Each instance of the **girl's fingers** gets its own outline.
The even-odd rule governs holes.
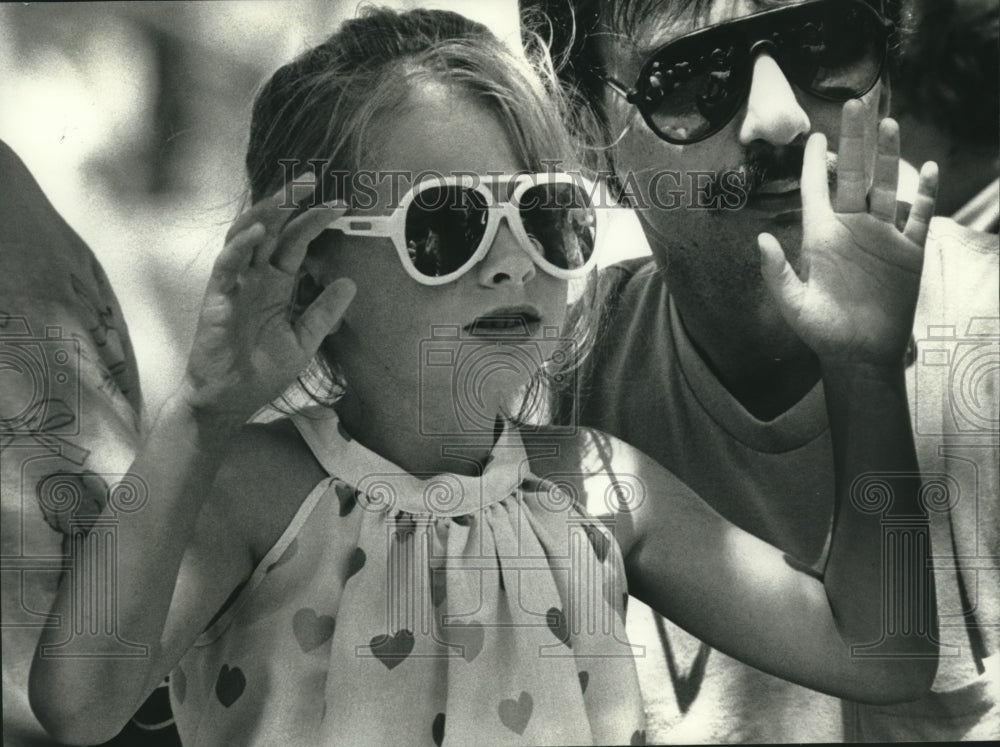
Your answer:
[[[250,263],[256,265],[266,263],[276,247],[278,239],[287,223],[298,214],[299,205],[313,205],[316,200],[315,191],[318,187],[315,174],[310,173],[292,182],[284,184],[278,191],[256,203],[233,223],[227,238],[253,223],[261,223],[264,227],[268,240],[258,245]],[[306,200],[296,203],[293,199],[294,187],[313,188]]]
[[[310,242],[330,223],[346,213],[347,207],[338,205],[322,205],[309,210],[290,221],[282,233],[275,249],[269,259],[272,265],[286,274],[293,275],[297,272],[305,256]]]
[[[920,172],[918,191],[903,231],[905,237],[922,248],[925,244],[930,222],[935,212],[938,184],[938,168],[935,162],[926,162]]]
[[[803,211],[806,221],[817,213],[830,210],[830,201],[827,162],[827,139],[822,133],[816,133],[810,136],[805,149],[801,185],[802,193]]]
[[[305,311],[295,325],[296,334],[303,351],[310,355],[314,354],[325,337],[335,331],[356,293],[356,285],[349,278],[339,278],[326,287]]]
[[[793,325],[803,305],[803,299],[807,286],[799,279],[794,270],[787,261],[781,245],[773,235],[763,232],[757,239],[761,254],[761,271],[765,283],[778,303],[779,308],[786,321]]]
[[[845,103],[842,113],[840,140],[838,149],[837,174],[836,211],[840,213],[854,213],[865,212],[867,207],[867,187],[865,173],[865,155],[864,140],[865,112],[864,107],[859,100],[852,100]]]
[[[895,225],[897,205],[897,194],[899,171],[900,143],[898,123],[892,119],[884,119],[879,126],[877,156],[874,174],[874,179],[869,199],[869,213],[882,221]]]
[[[288,223],[299,215],[299,205],[310,206],[314,204],[316,187],[314,174],[310,174],[295,182],[288,182],[276,193],[254,206],[251,210],[261,209],[259,219],[267,231],[267,240],[261,244],[255,252],[251,264],[255,266],[267,264],[278,245],[281,236]],[[294,186],[313,187],[306,200],[296,203],[293,199]]]
[[[224,247],[218,256],[214,264],[211,276],[211,283],[215,289],[225,293],[229,292],[234,286],[239,275],[249,266],[255,249],[264,238],[266,232],[264,226],[258,222],[253,224],[228,238]]]

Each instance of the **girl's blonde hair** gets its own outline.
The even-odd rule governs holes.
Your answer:
[[[499,117],[523,166],[531,170],[587,170],[580,156],[592,134],[592,126],[564,96],[544,44],[526,36],[523,56],[510,49],[481,24],[450,11],[420,9],[402,13],[382,8],[368,8],[323,42],[279,69],[259,91],[253,106],[246,166],[250,184],[250,199],[255,202],[279,190],[290,176],[285,169],[290,160],[308,170],[310,161],[322,163],[322,198],[349,200],[352,180],[333,177],[358,171],[378,146],[379,123],[406,110],[409,90],[424,83],[445,84],[470,95]],[[576,351],[558,358],[567,362],[544,372],[529,390],[517,419],[538,418],[555,383],[572,380],[569,374],[592,343],[592,314],[576,315],[566,336]],[[313,401],[332,405],[346,385],[331,354],[320,355],[298,382]],[[574,290],[584,303],[595,294],[593,280]],[[287,407],[300,398],[284,398]]]
[[[347,22],[327,40],[279,69],[258,93],[253,107],[246,163],[253,202],[280,189],[286,176],[282,161],[294,160],[305,166],[309,160],[322,160],[331,172],[351,172],[362,168],[378,137],[377,120],[402,111],[410,90],[424,81],[449,84],[476,97],[477,101],[497,113],[510,135],[511,143],[527,168],[544,171],[546,158],[559,161],[561,170],[578,169],[579,140],[572,135],[571,108],[565,104],[546,52],[538,45],[529,45],[523,58],[497,39],[485,26],[451,11],[417,10],[404,13],[371,7]],[[324,199],[348,199],[350,195],[336,193],[346,182],[325,182]]]

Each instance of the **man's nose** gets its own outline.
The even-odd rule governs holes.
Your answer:
[[[521,245],[504,220],[497,231],[489,251],[478,268],[479,281],[482,286],[492,287],[510,283],[523,285],[534,277],[536,270],[534,262]]]
[[[747,110],[740,129],[739,138],[741,144],[747,145],[756,140],[762,140],[777,146],[788,145],[800,135],[809,133],[811,125],[809,117],[799,103],[791,86],[780,67],[771,55],[765,52],[757,55],[754,61],[750,93],[748,97]]]

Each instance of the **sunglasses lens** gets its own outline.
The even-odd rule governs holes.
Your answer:
[[[583,267],[590,259],[595,249],[596,214],[590,194],[582,184],[570,183],[544,183],[528,187],[521,196],[518,207],[523,226],[528,236],[534,240],[544,259],[555,267],[562,270],[573,270]]]
[[[832,100],[845,101],[864,94],[875,84],[881,72],[886,46],[885,29],[880,18],[868,6],[858,3],[823,3],[816,6],[815,12],[789,24],[787,28],[777,33],[777,45],[783,68],[795,83],[815,95]]]
[[[432,186],[418,192],[406,211],[405,236],[409,258],[416,271],[427,277],[439,277],[448,275],[462,268],[471,258],[480,244],[487,226],[487,205],[483,196],[468,187],[454,186]]]
[[[744,55],[735,41],[718,33],[710,39],[691,39],[689,44],[686,40],[666,48],[645,68],[642,94],[648,118],[663,137],[676,142],[694,142],[710,134],[732,118],[742,101],[746,68]]]
[[[767,42],[765,49],[777,59],[788,78],[804,90],[827,100],[843,101],[863,95],[879,80],[885,56],[887,35],[882,19],[872,7],[861,1],[828,0],[773,12],[696,33],[661,48],[644,66],[638,83],[639,105],[649,123],[662,138],[680,144],[696,142],[720,130],[735,116],[750,86],[753,63],[749,49],[759,41]]]

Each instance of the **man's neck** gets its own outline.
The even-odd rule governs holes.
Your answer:
[[[753,417],[766,422],[774,419],[798,403],[821,378],[819,363],[813,352],[781,324],[781,333],[763,332],[776,326],[754,318],[718,320],[700,310],[696,304],[684,304],[682,299],[675,296],[675,303],[687,336],[702,359],[719,381]]]

